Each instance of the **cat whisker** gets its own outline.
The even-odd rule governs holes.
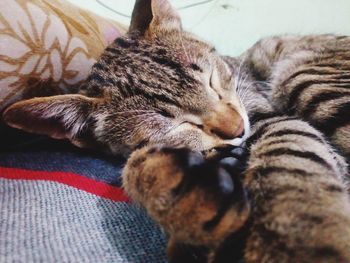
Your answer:
[[[188,61],[191,62],[192,62],[192,58],[190,57],[187,51],[183,42],[183,37],[181,33],[179,33],[180,35],[180,40],[182,48],[186,56]]]
[[[245,84],[247,80],[247,75],[244,80],[239,84],[238,88],[238,92],[237,92],[240,98],[241,96],[242,98],[245,97],[249,90],[250,86],[251,85],[245,85]]]
[[[241,73],[242,67],[246,59],[246,56],[244,56],[241,60],[239,65],[237,75],[235,79],[235,90],[237,90],[238,89],[241,77]]]
[[[131,113],[140,113],[138,112],[143,113],[157,113],[153,110],[130,110],[128,111],[119,111],[114,113],[118,114]]]
[[[246,74],[243,80],[243,78],[242,78],[240,83],[239,84],[238,83],[239,87],[244,86],[247,81],[247,78],[250,77]]]

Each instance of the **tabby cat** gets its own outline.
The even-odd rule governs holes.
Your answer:
[[[171,262],[235,262],[242,258],[247,262],[350,262],[350,206],[346,182],[347,166],[345,161],[330,144],[327,139],[345,156],[349,154],[349,117],[345,113],[349,107],[350,38],[333,36],[279,37],[262,40],[239,58],[221,57],[211,45],[182,30],[180,18],[167,0],[137,0],[135,6],[129,31],[125,37],[119,38],[105,50],[78,94],[38,98],[16,103],[4,112],[3,118],[11,126],[60,139],[68,139],[79,147],[94,147],[115,154],[131,154],[124,171],[124,187],[133,199],[145,207],[150,214],[169,234],[168,255]],[[250,154],[244,173],[240,168],[240,161],[245,155],[240,146],[245,142]]]

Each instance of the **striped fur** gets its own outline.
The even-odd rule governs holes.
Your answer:
[[[350,262],[350,205],[345,178],[347,174],[347,166],[344,158],[337,154],[321,133],[307,123],[295,117],[284,116],[270,118],[257,122],[250,138],[247,143],[251,153],[247,169],[240,180],[235,173],[235,191],[226,196],[218,187],[220,173],[218,163],[203,159],[201,154],[184,149],[178,149],[159,147],[147,147],[134,152],[130,158],[124,171],[124,186],[132,199],[146,208],[149,213],[166,231],[170,237],[167,251],[171,262],[231,262],[243,256],[246,263],[265,262]],[[242,191],[249,191],[251,199],[249,203]],[[217,217],[211,229],[203,227]],[[218,216],[223,208],[224,213]],[[227,206],[227,200],[231,200]]]
[[[212,46],[182,30],[180,18],[167,0],[137,0],[129,33],[109,46],[94,66],[88,79],[77,95],[65,95],[46,98],[38,98],[14,104],[4,112],[4,120],[14,127],[59,138],[67,138],[80,147],[90,146],[116,154],[128,154],[133,151],[124,170],[124,188],[135,201],[146,208],[148,212],[169,234],[168,254],[171,262],[230,262],[239,258],[242,249],[246,263],[268,262],[350,262],[350,211],[346,184],[347,168],[344,160],[328,143],[327,138],[347,156],[350,152],[349,100],[350,38],[332,36],[278,37],[262,40],[239,58],[221,57]],[[224,144],[239,145],[247,138],[250,127],[248,117],[255,128],[248,142],[250,154],[247,171],[240,178],[238,170],[233,169],[236,161],[219,160],[203,153],[209,149],[220,147]],[[252,199],[250,204],[246,194],[248,190]]]
[[[346,155],[350,155],[350,110],[350,37],[329,35],[309,36],[304,37],[290,36],[274,37],[265,39],[259,42],[246,53],[248,63],[255,73],[256,77],[269,82],[272,90],[271,100],[276,110],[280,112],[298,116],[307,121],[323,133]]]
[[[346,163],[327,142],[321,133],[305,122],[291,117],[278,117],[262,121],[257,124],[249,141],[251,154],[247,170],[244,176],[244,184],[251,194],[253,205],[252,217],[253,222],[250,235],[247,240],[245,251],[245,262],[309,262],[350,262],[350,205],[346,185],[344,181],[347,171]]]

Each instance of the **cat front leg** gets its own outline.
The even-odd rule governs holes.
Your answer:
[[[269,119],[257,124],[248,143],[251,153],[248,163],[248,167],[244,175],[244,185],[249,191],[252,204],[253,203],[251,215],[252,220],[251,233],[247,239],[245,251],[245,263],[284,263],[305,262],[310,263],[329,262],[350,262],[350,206],[345,179],[347,172],[345,160],[330,146],[322,134],[306,122],[294,117],[283,116]]]

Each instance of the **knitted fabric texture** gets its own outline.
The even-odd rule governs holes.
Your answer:
[[[136,262],[144,262],[149,263],[166,262],[165,249],[165,236],[143,210],[130,202],[121,188],[120,176],[124,160],[116,158],[110,158],[79,150],[73,147],[51,141],[41,141],[24,149],[9,150],[0,154],[0,262]]]

